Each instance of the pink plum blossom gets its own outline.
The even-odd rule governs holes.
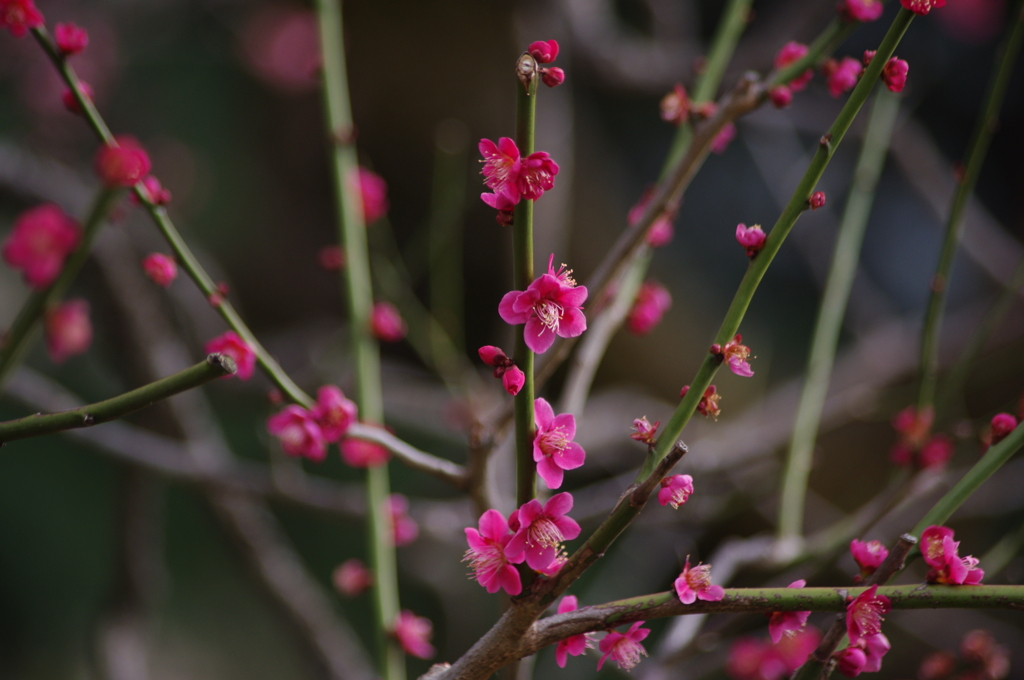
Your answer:
[[[724,596],[724,589],[720,586],[711,583],[711,565],[699,564],[691,569],[688,557],[683,570],[674,583],[674,588],[678,597],[683,604],[691,604],[698,599],[705,601],[720,601]]]
[[[881,15],[884,9],[884,6],[881,0],[841,0],[837,8],[840,16],[849,21],[871,22],[877,20]]]
[[[685,503],[694,491],[693,478],[689,475],[673,475],[668,477],[663,478],[660,483],[661,487],[658,492],[658,500],[661,506],[671,505],[673,509],[678,509],[679,506]]]
[[[352,558],[339,565],[332,574],[332,581],[335,587],[339,592],[348,597],[356,597],[372,585],[373,581],[372,573],[361,560]]]
[[[551,190],[554,185],[554,178],[559,171],[559,166],[551,158],[547,152],[539,151],[531,154],[522,160],[518,178],[518,189],[521,197],[530,200],[535,200],[539,198],[547,191]]]
[[[72,299],[46,311],[44,318],[44,333],[48,355],[53,362],[58,364],[73,356],[84,353],[92,342],[92,327],[89,315],[89,303],[81,299]]]
[[[639,290],[627,318],[627,327],[632,334],[639,336],[645,335],[659,324],[665,312],[671,307],[672,299],[668,290],[658,282],[650,281],[644,283]]]
[[[567,491],[552,496],[543,506],[537,499],[530,500],[513,513],[508,522],[515,533],[505,548],[505,555],[511,560],[525,552],[525,561],[530,568],[536,570],[546,569],[557,557],[563,541],[576,538],[580,532],[580,525],[566,515],[573,507],[573,497]]]
[[[773,644],[778,644],[785,637],[791,636],[804,628],[811,613],[810,611],[796,611],[794,612],[772,612],[769,616],[769,633]],[[790,584],[788,588],[803,588],[806,584],[806,580],[800,579]]]
[[[813,626],[782,637],[778,643],[773,646],[770,642],[751,638],[740,638],[731,646],[726,668],[727,674],[734,680],[779,680],[792,673],[805,663],[820,641],[821,633]]]
[[[741,334],[736,334],[732,340],[722,347],[716,343],[712,345],[710,350],[712,354],[721,356],[724,362],[728,364],[731,371],[735,374],[742,377],[750,377],[754,374],[747,360],[750,356],[750,348],[741,344],[742,338]]]
[[[103,183],[110,188],[127,187],[133,186],[143,179],[150,172],[151,164],[148,155],[135,139],[129,136],[120,135],[115,137],[111,145],[103,145],[96,154],[94,165],[97,173]]]
[[[550,63],[556,60],[559,52],[559,45],[555,39],[544,41],[536,41],[530,44],[527,50],[536,60],[540,64]]]
[[[737,128],[733,122],[729,122],[724,125],[711,142],[710,149],[714,154],[724,154],[728,146],[735,137],[737,132]]]
[[[722,395],[718,393],[715,385],[708,385],[695,410],[706,417],[710,417],[716,421],[721,412],[719,404]],[[680,392],[680,399],[684,398],[690,389],[690,385],[684,385]]]
[[[393,625],[393,633],[400,645],[406,653],[419,658],[428,659],[434,656],[436,652],[435,648],[430,644],[433,630],[431,621],[424,617],[420,617],[408,610],[402,610],[397,616]]]
[[[498,510],[490,509],[481,514],[478,524],[479,530],[469,527],[464,530],[469,547],[462,561],[469,562],[477,581],[492,594],[503,588],[509,596],[519,595],[522,590],[520,575],[513,565],[525,561],[525,554],[521,553],[510,557],[505,554],[505,548],[512,537],[508,524],[503,515]]]
[[[351,400],[346,398],[340,388],[332,385],[327,385],[318,389],[317,396],[317,402],[312,411],[312,415],[320,427],[326,440],[331,443],[335,443],[343,437],[352,423],[357,419],[357,405]]]
[[[932,525],[924,530],[921,537],[921,552],[926,562],[931,568],[927,575],[927,582],[954,585],[975,585],[980,583],[985,571],[976,568],[980,560],[971,556],[961,558],[958,554],[959,542],[953,541],[954,532],[946,527]]]
[[[347,438],[340,441],[339,448],[342,460],[349,466],[357,468],[370,468],[379,467],[387,463],[390,458],[390,451],[385,447],[375,442],[354,438]]]
[[[672,91],[665,95],[662,99],[659,106],[661,119],[674,125],[678,126],[685,122],[689,116],[690,102],[688,95],[683,85],[676,83]]]
[[[857,60],[850,57],[844,57],[840,63],[830,59],[823,68],[826,75],[827,87],[832,97],[838,97],[850,90],[855,86],[863,70],[861,63]]]
[[[72,23],[56,23],[54,30],[54,39],[61,54],[65,56],[71,56],[80,53],[88,46],[89,40],[88,33],[83,29]]]
[[[909,69],[908,62],[893,56],[887,63],[882,72],[881,77],[886,86],[890,91],[898,93],[904,89],[906,82]]]
[[[603,654],[597,663],[597,670],[601,670],[605,661],[610,658],[622,669],[627,671],[636,666],[647,653],[641,642],[651,633],[650,629],[641,628],[645,621],[637,621],[623,634],[616,631],[609,631],[599,643],[599,649]]]
[[[768,94],[769,98],[774,106],[779,109],[784,109],[791,105],[793,97],[792,91],[787,85],[779,85],[769,90]]]
[[[753,258],[763,247],[767,237],[758,223],[749,227],[742,223],[738,223],[736,228],[735,237],[738,243],[745,248],[746,253],[749,258]]]
[[[536,353],[544,353],[553,343],[556,335],[563,338],[576,337],[586,330],[586,320],[581,307],[588,294],[586,286],[577,286],[567,273],[553,271],[553,254],[546,272],[532,282],[525,291],[511,291],[504,295],[499,305],[499,314],[505,322],[514,325],[525,324],[524,339],[527,346]]]
[[[585,450],[573,440],[576,430],[575,417],[571,414],[555,415],[550,404],[544,398],[536,398],[535,403],[535,413],[536,433],[533,443],[533,456],[536,463],[538,475],[544,480],[549,489],[558,489],[563,481],[564,470],[576,469],[583,465],[585,460]]]
[[[918,15],[927,15],[932,9],[946,6],[946,0],[900,0],[902,6]]]
[[[837,664],[836,669],[846,677],[855,677],[862,672],[878,672],[881,668],[882,659],[889,650],[891,646],[887,638],[882,633],[877,633],[852,644],[835,655]]]
[[[161,253],[151,253],[144,258],[142,262],[142,267],[145,273],[153,282],[162,287],[167,288],[177,276],[177,266],[173,258]]]
[[[398,310],[392,303],[382,301],[374,304],[371,311],[370,320],[371,331],[377,339],[386,342],[397,342],[405,338],[407,327]]]
[[[877,585],[873,585],[851,600],[847,606],[846,618],[847,634],[852,645],[867,637],[880,633],[883,617],[891,610],[891,601],[886,596],[877,594]]]
[[[30,287],[37,290],[44,289],[56,279],[64,265],[65,260],[78,244],[81,237],[81,230],[77,223],[54,204],[46,204],[27,210],[18,216],[10,233],[0,249],[3,259],[13,267],[22,271],[23,278]]]
[[[940,469],[947,463],[952,456],[954,449],[954,444],[952,439],[946,435],[941,433],[933,435],[921,448],[918,454],[918,466],[922,469]]]
[[[285,453],[291,456],[302,456],[316,462],[322,461],[326,455],[326,443],[321,430],[309,411],[297,405],[289,405],[280,412],[270,417],[267,422],[267,431],[278,438]]]
[[[247,380],[251,378],[254,372],[256,363],[256,356],[254,350],[233,329],[209,341],[204,348],[206,353],[220,353],[230,357],[234,360],[237,366],[237,377],[241,380]]]
[[[364,223],[368,225],[375,222],[387,214],[389,207],[387,196],[387,184],[381,176],[361,166],[357,170],[357,179],[361,200]]]
[[[496,217],[497,223],[502,226],[512,226],[514,219],[514,213],[515,203],[509,199],[504,194],[498,193],[483,193],[479,196],[484,203],[498,211]]]
[[[646,244],[653,248],[658,248],[668,244],[674,236],[673,215],[666,213],[661,213],[654,221],[648,229],[646,240]],[[647,189],[638,202],[629,211],[627,217],[627,224],[632,227],[639,223],[643,216],[647,206],[653,196],[653,189]]]
[[[634,419],[632,428],[634,432],[630,434],[630,438],[642,443],[652,446],[656,443],[656,433],[661,421],[657,421],[652,424],[644,416],[638,419]]]
[[[43,25],[43,16],[36,7],[33,0],[0,0],[0,28],[7,28],[14,37],[19,38],[27,34],[28,30]]]
[[[483,139],[479,142],[478,149],[484,159],[484,165],[482,171],[485,179],[484,184],[493,191],[495,195],[501,195],[512,205],[519,203],[518,177],[521,165],[520,153],[514,141],[507,137],[501,137],[497,144],[487,139]],[[488,204],[500,210],[497,205]]]
[[[863,542],[857,539],[853,539],[850,544],[850,551],[853,558],[860,568],[860,574],[855,577],[855,582],[859,582],[875,572],[888,556],[888,549],[879,541]]]
[[[805,57],[808,52],[808,46],[794,41],[790,41],[783,46],[775,56],[773,65],[776,70],[781,70]],[[813,78],[813,70],[809,68],[805,72],[794,78],[787,84],[789,89],[793,92],[797,92],[805,89],[810,80]]]
[[[393,542],[395,546],[402,546],[407,545],[415,541],[419,534],[418,524],[408,515],[409,501],[404,495],[395,493],[390,495],[387,500],[387,506],[390,513],[393,532]]]
[[[584,654],[591,646],[592,638],[590,633],[584,633],[571,636],[559,641],[556,646],[555,655],[557,665],[561,668],[565,668],[568,655],[577,656]],[[557,608],[557,613],[562,614],[578,610],[578,604],[577,597],[573,595],[567,595],[561,599]]]

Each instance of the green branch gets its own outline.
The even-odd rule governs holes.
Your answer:
[[[964,173],[953,199],[945,229],[945,234],[938,264],[931,282],[931,291],[921,337],[920,385],[917,403],[918,413],[923,413],[933,408],[938,377],[938,360],[939,338],[953,262],[962,229],[964,212],[972,195],[986,154],[999,123],[999,115],[1017,54],[1024,38],[1024,3],[1018,3],[1014,25],[995,58],[997,66],[988,85],[988,91],[969,144],[964,165]]]
[[[517,505],[522,505],[535,497],[536,471],[532,450],[535,433],[534,398],[534,371],[535,353],[525,344],[525,334],[517,330],[514,348],[514,361],[526,377],[524,384],[514,399],[516,467],[516,493]],[[540,77],[536,60],[528,53],[524,53],[516,63],[516,144],[523,158],[534,152],[536,102]],[[534,280],[533,223],[534,201],[524,198],[515,207],[513,221],[513,250],[514,290],[524,291]]]
[[[56,279],[45,289],[32,293],[17,315],[0,347],[0,386],[20,360],[29,346],[28,342],[40,319],[47,310],[59,301],[81,269],[90,254],[92,245],[100,228],[121,194],[118,190],[102,188],[97,195],[83,226],[83,233],[80,243],[68,258]]]
[[[355,181],[357,166],[342,33],[342,15],[339,0],[316,0],[316,8],[323,59],[323,88],[329,139],[333,140],[332,165],[340,240],[346,252],[346,264],[342,272],[343,295],[347,299],[353,364],[356,378],[356,400],[362,422],[382,425],[384,417],[379,347],[371,332],[370,317],[373,301],[366,232],[361,209],[361,198]],[[392,521],[387,505],[390,489],[388,466],[367,469],[367,488],[369,548],[374,575],[373,600],[379,671],[385,680],[403,680],[405,676],[405,661],[401,648],[388,634],[399,612],[399,598]]]
[[[853,282],[876,187],[886,158],[892,131],[898,112],[900,98],[885,89],[880,89],[875,100],[840,227],[828,278],[820,305],[810,350],[805,380],[797,410],[784,474],[778,525],[778,539],[792,541],[801,538],[807,482],[822,412],[827,394],[843,319]]]
[[[174,395],[199,386],[212,380],[236,373],[236,365],[230,357],[215,353],[209,355],[205,360],[185,370],[113,398],[71,410],[49,414],[36,414],[19,419],[0,423],[0,446],[11,441],[73,429],[88,427],[120,418]]]

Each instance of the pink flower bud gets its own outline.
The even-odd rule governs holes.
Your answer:
[[[0,28],[7,28],[14,37],[19,38],[25,36],[30,29],[43,25],[43,16],[35,6],[33,0],[0,0]]]
[[[77,54],[81,52],[88,46],[89,40],[88,32],[72,23],[59,23],[55,25],[54,34],[55,41],[59,50],[65,56],[69,56]]]
[[[131,187],[143,179],[150,171],[151,165],[148,155],[133,137],[119,136],[114,138],[114,145],[110,146],[106,145],[102,146],[95,157],[95,170],[104,184],[111,188],[122,187]]]
[[[147,276],[155,283],[160,286],[166,288],[173,282],[177,275],[177,266],[174,260],[168,256],[161,253],[152,253],[144,258],[142,262],[142,267]]]
[[[432,634],[432,624],[429,619],[417,616],[409,610],[402,610],[398,615],[393,625],[393,634],[406,653],[424,659],[428,659],[434,656],[436,652],[430,641]]]
[[[493,346],[483,346],[478,349],[478,354],[481,360],[489,366],[496,367],[504,367],[509,365],[510,360],[500,348]]]
[[[365,168],[360,166],[357,171],[358,185],[361,196],[364,222],[368,225],[374,223],[385,215],[390,207],[387,197],[387,184],[381,176]]]
[[[234,360],[237,366],[236,376],[241,380],[249,380],[255,371],[256,357],[254,350],[234,331],[228,331],[223,334],[211,340],[205,346],[206,353],[220,353],[230,357]]]
[[[412,543],[418,536],[418,525],[408,514],[409,501],[403,494],[391,494],[387,500],[387,506],[391,516],[393,532],[393,541],[395,546],[402,546]]]
[[[951,457],[954,449],[953,441],[947,436],[943,434],[934,434],[921,449],[918,453],[918,464],[921,469],[935,469],[943,467]]]
[[[13,228],[0,248],[0,254],[9,265],[22,271],[24,281],[33,289],[42,290],[48,286],[56,279],[64,265],[65,260],[78,244],[81,237],[81,230],[78,224],[56,205],[46,204],[26,211],[17,217]]]
[[[848,21],[852,21],[869,22],[877,20],[881,15],[884,9],[883,3],[879,0],[841,0],[837,7],[837,11],[842,18]]]
[[[170,191],[162,186],[157,178],[152,175],[148,175],[142,181],[145,194],[150,203],[158,206],[167,205],[171,200],[172,196]],[[131,199],[133,203],[139,204],[140,202],[133,193]]]
[[[657,282],[646,282],[641,287],[630,311],[627,320],[627,327],[632,334],[639,336],[647,334],[659,324],[665,312],[671,307],[672,301],[670,293]]]
[[[540,70],[542,81],[547,87],[556,87],[560,85],[564,82],[565,78],[564,70],[558,67],[541,68]]]
[[[516,365],[512,365],[506,369],[501,377],[504,389],[512,396],[516,396],[525,384],[525,374]]]
[[[344,251],[340,246],[334,245],[323,246],[318,252],[317,257],[319,265],[324,269],[332,272],[341,270],[345,265],[345,256]]]
[[[346,398],[340,388],[332,385],[327,385],[320,388],[317,393],[317,402],[311,412],[314,419],[320,427],[327,442],[334,443],[343,437],[357,417],[357,407],[354,402]]]
[[[379,467],[387,463],[390,457],[390,451],[379,444],[365,440],[352,438],[348,438],[341,441],[339,447],[342,460],[349,466],[357,468],[370,468]]]
[[[636,441],[652,446],[657,442],[655,437],[660,421],[656,421],[652,424],[644,416],[638,419],[634,419],[632,428],[634,432],[630,434],[630,438]]]
[[[763,248],[766,238],[766,236],[758,223],[748,228],[745,224],[741,223],[736,226],[735,237],[738,243],[745,248],[746,253],[748,257],[753,258]]]
[[[89,316],[89,305],[87,301],[80,299],[69,300],[46,312],[44,319],[44,327],[47,351],[52,361],[59,364],[71,357],[84,353],[92,342],[92,328]]]
[[[736,137],[736,127],[734,123],[729,122],[720,130],[713,140],[710,146],[710,150],[714,153],[719,154],[723,154],[731,141]]]
[[[769,90],[768,96],[774,106],[779,109],[787,108],[792,102],[793,97],[791,89],[785,85],[780,85]]]
[[[62,103],[69,112],[76,114],[82,114],[82,108],[71,89],[65,89],[61,96]],[[82,93],[85,98],[92,101],[94,97],[94,92],[91,86],[84,81],[79,81],[79,86]]]
[[[356,597],[372,585],[373,581],[372,574],[368,568],[358,559],[353,558],[346,561],[336,568],[332,574],[332,581],[337,591],[348,597]]]
[[[926,15],[934,8],[944,7],[946,4],[946,0],[900,0],[902,6],[918,15]]]
[[[864,669],[867,659],[865,652],[858,647],[851,646],[844,649],[837,653],[836,658],[837,665],[836,668],[840,673],[847,677],[857,677]]]
[[[687,93],[685,89],[681,84],[677,83],[671,91],[663,97],[660,103],[660,115],[661,119],[677,126],[686,121],[689,115],[690,109],[690,101]]]
[[[815,191],[809,198],[807,202],[809,206],[812,210],[816,210],[824,206],[826,202],[826,196],[824,192],[820,191]]]
[[[1006,413],[999,413],[993,417],[990,424],[991,430],[991,443],[996,444],[1007,436],[1017,427],[1018,421],[1013,415]]]
[[[860,573],[855,579],[856,583],[864,578],[873,574],[888,556],[888,551],[882,543],[878,541],[863,542],[857,539],[853,539],[850,544],[850,551],[853,558],[860,568]]]
[[[854,87],[863,71],[863,67],[859,61],[850,57],[845,57],[837,65],[834,60],[829,60],[827,67],[822,70],[826,71],[827,85],[830,94],[837,98]]]
[[[556,59],[559,52],[559,45],[554,39],[546,41],[536,41],[530,44],[527,51],[540,63],[543,64],[552,62]]]
[[[893,56],[887,63],[883,70],[881,77],[883,81],[890,91],[900,93],[904,88],[906,83],[909,67],[908,62]]]
[[[372,333],[378,339],[385,342],[397,342],[405,337],[407,330],[406,324],[395,306],[387,302],[376,302],[373,307],[370,320]]]
[[[267,432],[278,438],[285,453],[291,456],[302,456],[316,462],[322,461],[327,454],[327,443],[322,432],[310,412],[300,406],[293,405],[285,407],[283,411],[273,415],[267,419]]]

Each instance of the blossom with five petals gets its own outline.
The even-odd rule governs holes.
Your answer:
[[[586,330],[586,320],[581,307],[588,294],[586,286],[576,286],[568,272],[561,269],[553,271],[553,254],[549,261],[548,272],[531,282],[525,291],[510,291],[504,295],[499,305],[499,313],[504,322],[515,325],[525,324],[524,339],[529,349],[537,353],[544,353],[553,343],[556,335],[563,338],[576,337]]]
[[[564,471],[579,468],[585,462],[585,450],[573,440],[576,430],[575,417],[571,414],[560,414],[556,416],[550,404],[544,398],[536,398],[535,403],[535,413],[536,433],[533,443],[533,457],[537,465],[537,472],[551,490],[561,487]]]
[[[792,636],[804,628],[811,613],[810,611],[796,611],[794,612],[772,612],[769,616],[769,633],[773,644],[778,644],[783,638]],[[806,584],[806,580],[800,579],[790,584],[788,588],[803,588]]]
[[[555,561],[563,541],[576,538],[581,532],[579,524],[565,515],[573,507],[573,498],[570,493],[564,492],[552,496],[543,507],[537,499],[530,500],[510,515],[509,524],[515,533],[504,549],[505,555],[511,560],[525,552],[525,561],[530,568],[539,571],[547,568]]]
[[[505,555],[505,548],[512,537],[507,521],[499,511],[490,508],[482,514],[478,522],[479,530],[469,527],[464,529],[469,548],[466,552],[463,561],[469,562],[477,581],[492,594],[503,588],[509,596],[519,595],[522,590],[520,575],[513,565],[524,561],[526,555],[522,553],[510,557]]]
[[[953,540],[954,532],[946,527],[932,525],[923,531],[921,537],[921,552],[926,562],[931,568],[927,575],[927,582],[954,585],[975,585],[980,583],[984,575],[984,571],[976,567],[980,560],[971,556],[961,558],[958,554],[959,543]]]
[[[848,636],[852,645],[867,637],[880,633],[883,617],[891,610],[891,601],[886,596],[877,594],[877,585],[873,585],[851,600],[847,606],[846,621]]]
[[[705,601],[720,601],[724,596],[724,590],[721,586],[712,584],[710,575],[711,565],[699,564],[691,569],[688,557],[683,570],[674,583],[674,589],[681,602],[685,604],[691,604],[698,599]]]

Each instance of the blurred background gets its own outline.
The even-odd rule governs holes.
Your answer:
[[[116,425],[13,443],[0,450],[0,678],[328,678],[316,630],[335,640],[369,637],[368,597],[344,598],[332,590],[331,573],[344,559],[365,557],[358,474],[336,456],[303,471],[284,461],[265,431],[270,383],[259,374],[251,382],[224,381]],[[440,311],[472,391],[446,388],[410,342],[384,347],[387,420],[408,442],[462,463],[467,459],[467,411],[493,413],[507,402],[474,355],[478,345],[512,346],[512,331],[495,310],[511,283],[510,235],[482,202],[476,141],[514,133],[514,60],[532,40],[557,38],[566,84],[539,96],[537,145],[561,165],[555,188],[537,203],[537,264],[566,262],[583,283],[625,225],[626,213],[657,176],[675,128],[659,120],[658,101],[678,81],[688,86],[719,18],[721,3],[709,0],[345,2],[345,35],[360,162],[387,180],[390,211],[369,233],[384,276],[376,294],[413,313],[416,299]],[[134,134],[151,153],[154,174],[174,193],[169,214],[258,336],[304,388],[352,384],[337,275],[318,265],[318,253],[336,241],[313,16],[305,4],[246,0],[38,0],[48,24],[72,20],[90,31],[90,47],[73,61],[114,133]],[[822,530],[870,501],[891,475],[892,415],[914,400],[918,334],[954,181],[1010,10],[1005,0],[957,0],[912,25],[897,54],[911,65],[896,131],[871,215],[812,472],[806,531]],[[757,357],[750,380],[719,373],[722,417],[686,429],[691,452],[677,471],[694,475],[697,493],[679,512],[653,506],[574,590],[584,605],[669,588],[686,555],[715,564],[716,581],[734,585],[847,584],[856,567],[844,551],[784,573],[758,562],[774,526],[779,478],[821,290],[863,130],[860,119],[823,176],[827,207],[803,216],[759,289],[741,331]],[[655,252],[650,274],[670,291],[674,303],[659,326],[643,338],[619,332],[598,372],[578,430],[589,464],[566,477],[584,530],[594,527],[631,479],[644,448],[627,437],[634,417],[665,421],[699,364],[746,265],[733,237],[736,223],[772,225],[845,98],[832,99],[818,76],[787,110],[764,107],[738,122],[738,135],[723,154],[711,156],[685,195],[673,242]],[[223,323],[184,276],[165,293],[142,278],[137,264],[147,252],[167,250],[144,214],[126,201],[71,291],[91,304],[95,339],[88,353],[54,366],[39,343],[0,396],[0,420],[103,399],[195,362]],[[98,184],[91,170],[94,136],[59,100],[63,87],[34,41],[0,34],[0,238],[22,210],[46,201],[82,216]],[[950,293],[942,361],[953,361],[1024,255],[1024,69],[1016,68],[969,215]],[[403,606],[433,620],[437,660],[454,661],[497,619],[501,602],[465,577],[463,527],[476,522],[469,503],[449,487],[392,463],[393,488],[409,496],[420,538],[399,552]],[[931,476],[910,502],[861,537],[888,542],[907,529],[980,452],[979,437],[994,412],[1018,412],[1024,381],[1024,309],[1018,299],[973,373],[963,397],[937,429],[954,437],[957,449],[947,472]],[[982,627],[1013,652],[1009,677],[1024,678],[1024,621],[1003,611],[894,612],[885,627],[894,647],[883,666],[884,677],[914,677],[923,658],[939,649],[955,652],[964,633]],[[1014,461],[953,518],[962,553],[980,556],[1001,545],[1001,569],[987,570],[986,583],[1021,583],[1024,466]],[[656,621],[639,677],[720,677],[733,640],[739,633],[767,639],[762,616]],[[789,40],[810,41],[834,15],[833,2],[759,0],[723,83],[729,86],[746,70],[767,71],[778,48]],[[188,455],[280,485],[255,495],[187,473],[124,462],[133,455],[180,462]],[[8,326],[29,292],[16,271],[0,265],[0,329]],[[890,2],[881,21],[860,27],[836,53],[857,57],[877,45],[896,9]],[[536,677],[591,678],[593,659],[574,660],[561,672],[548,649],[536,657]],[[430,256],[448,266],[443,298],[431,300]],[[266,565],[275,556],[294,566],[291,581],[275,582]],[[544,396],[556,402],[563,376],[556,373]],[[497,483],[509,469],[498,447]],[[430,665],[410,658],[413,677]]]

